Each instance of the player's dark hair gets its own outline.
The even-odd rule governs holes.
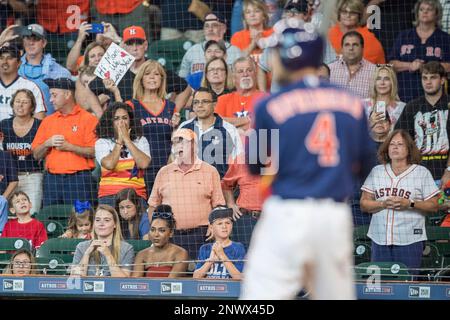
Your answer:
[[[345,46],[344,45],[344,42],[347,37],[357,37],[360,41],[361,47],[364,48],[364,39],[362,35],[358,32],[356,31],[350,31],[346,33],[345,33],[343,37],[342,38],[341,43],[341,47]]]
[[[441,78],[446,77],[446,72],[444,68],[439,61],[431,61],[426,63],[421,66],[421,74],[439,74],[439,75]]]
[[[131,128],[130,137],[133,142],[136,138],[140,138],[142,135],[142,126],[138,125],[137,121],[134,115],[133,109],[127,104],[122,102],[115,102],[107,108],[96,127],[96,134],[98,138],[111,139],[115,138],[113,121],[114,123],[114,115],[118,109],[124,109],[127,113],[129,117],[130,121],[130,130]]]
[[[378,159],[380,163],[384,164],[391,163],[391,159],[389,158],[389,154],[388,152],[390,143],[394,136],[400,134],[404,141],[408,150],[407,163],[410,164],[419,164],[421,161],[421,156],[420,152],[417,147],[410,135],[406,130],[401,129],[397,129],[390,133],[389,135],[380,147],[378,151]]]
[[[195,91],[193,95],[193,99],[195,99],[195,96],[200,92],[205,92],[210,94],[213,102],[217,102],[217,97],[216,93],[212,90],[208,88],[202,87],[199,88],[199,89]]]

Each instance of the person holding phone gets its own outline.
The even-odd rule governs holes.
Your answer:
[[[400,100],[398,94],[398,87],[396,73],[391,65],[377,65],[370,88],[370,97],[363,100],[366,113],[369,119],[371,128],[378,122],[384,120],[386,112],[388,113],[393,127],[394,127],[401,114],[405,107],[405,103]]]
[[[119,218],[118,214],[114,208],[108,205],[99,205],[94,216],[93,240],[82,242],[77,245],[73,261],[71,275],[89,276],[129,277],[134,259],[134,251],[132,246],[126,242],[122,240],[122,235]]]

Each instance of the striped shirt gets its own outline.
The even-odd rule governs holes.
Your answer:
[[[354,75],[351,75],[348,66],[341,55],[339,59],[329,65],[331,72],[330,82],[338,86],[349,90],[358,96],[362,99],[369,98],[369,89],[371,86],[373,75],[376,69],[376,66],[363,58],[359,63],[360,67]]]

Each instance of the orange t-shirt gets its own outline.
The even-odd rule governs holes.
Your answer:
[[[238,92],[234,92],[220,96],[216,105],[215,110],[216,113],[225,118],[244,117],[249,115],[253,113],[254,104],[256,100],[265,95],[265,93],[260,91],[255,90],[251,95],[247,96],[241,96]]]
[[[230,41],[231,44],[237,47],[242,50],[244,50],[249,47],[250,43],[251,43],[250,30],[245,29],[235,33],[232,37]],[[254,60],[257,65],[259,61],[259,59],[262,53],[262,49],[258,47],[256,47],[251,53],[250,55]],[[262,34],[262,38],[268,37],[269,36],[273,33],[273,29],[269,27],[269,29],[264,30]]]
[[[384,50],[381,44],[374,34],[366,27],[360,27],[354,30],[361,34],[364,40],[364,50],[363,57],[367,60],[375,64],[384,64],[386,63]],[[344,34],[342,32],[338,24],[329,29],[328,38],[331,44],[335,50],[337,54],[341,54],[342,47],[341,46],[342,39]]]
[[[43,119],[34,139],[32,145],[33,150],[44,143],[48,139],[54,135],[63,135],[66,141],[77,146],[88,147],[94,147],[96,141],[95,128],[98,122],[97,118],[76,104],[70,114],[64,115],[57,111],[53,114]],[[61,151],[51,147],[48,152],[45,159],[45,164],[48,171],[54,174],[69,174],[84,170],[90,170],[95,168],[94,159],[89,159],[68,151]]]
[[[97,11],[101,14],[127,14],[131,12],[139,6],[142,2],[142,0],[96,0],[96,7]]]
[[[56,33],[63,33],[78,32],[79,23],[86,21],[89,16],[90,7],[89,0],[39,0],[37,7],[37,15],[38,23],[44,27],[48,31]]]

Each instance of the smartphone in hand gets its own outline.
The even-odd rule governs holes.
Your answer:
[[[382,121],[386,119],[386,102],[384,101],[377,101],[375,111],[377,113],[382,113],[383,115]]]
[[[89,33],[97,34],[100,33],[104,33],[104,28],[103,24],[99,23],[92,23],[92,26],[90,30],[89,29]]]

